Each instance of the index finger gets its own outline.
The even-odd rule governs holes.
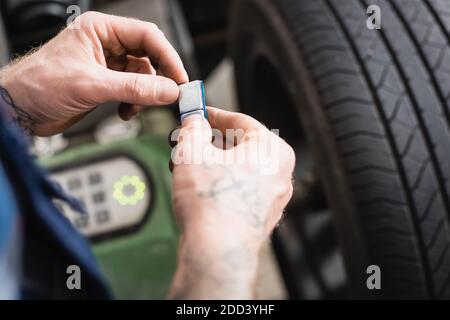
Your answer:
[[[100,26],[95,21],[96,32],[104,48],[116,50],[122,47],[135,56],[140,56],[147,55],[152,63],[158,65],[163,75],[172,79],[179,84],[184,83],[189,81],[188,76],[182,62],[181,58],[159,28],[153,23],[123,17],[103,15],[105,30],[101,30]]]

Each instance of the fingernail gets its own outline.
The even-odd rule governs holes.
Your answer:
[[[182,119],[182,125],[185,126],[193,122],[198,123],[196,122],[201,122],[203,119],[203,117],[197,114],[193,114],[188,116]]]
[[[174,103],[178,99],[179,93],[179,89],[177,85],[173,80],[166,78],[161,78],[158,82],[159,87],[158,94],[158,100],[162,103],[169,104]]]

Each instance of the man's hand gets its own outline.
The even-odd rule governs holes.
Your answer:
[[[257,271],[259,251],[281,218],[284,209],[292,195],[293,189],[291,181],[296,157],[291,147],[253,118],[245,115],[208,108],[211,126],[206,121],[194,115],[186,119],[178,136],[178,142],[173,153],[173,197],[174,209],[182,229],[182,239],[180,244],[178,269],[173,284],[170,297],[192,299],[246,299],[254,297],[254,284]],[[212,145],[212,127],[225,135],[227,129],[241,130],[241,136],[233,142],[233,146],[223,149]],[[276,169],[269,174],[264,172],[263,167],[271,164]],[[216,136],[215,145],[219,142]]]
[[[98,105],[110,101],[126,102],[119,109],[119,113],[123,119],[128,120],[145,106],[152,106],[170,104],[177,100],[179,93],[177,85],[188,81],[188,77],[179,56],[156,25],[136,20],[90,12],[82,15],[73,23],[81,28],[67,28],[36,52],[14,62],[0,73],[0,83],[9,93],[18,109],[14,117],[27,117],[26,121],[18,121],[27,124],[27,130],[41,136],[48,136],[61,132],[79,120],[88,112]]]

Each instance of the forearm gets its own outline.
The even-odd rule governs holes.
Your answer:
[[[255,294],[255,285],[258,268],[259,250],[243,244],[223,245],[221,240],[216,243],[211,238],[204,241],[191,241],[187,239],[183,239],[179,248],[178,261],[178,267],[169,296],[172,299],[248,299],[253,299]]]
[[[202,184],[190,184],[188,179],[193,173],[187,171],[185,175],[175,172],[179,178],[174,188],[174,208],[183,232],[178,258],[178,267],[169,298],[182,299],[255,299],[255,289],[259,258],[259,252],[268,239],[273,227],[267,227],[267,222],[272,221],[271,216],[264,205],[266,201],[271,199],[269,194],[263,201],[259,196],[261,192],[255,179],[245,179],[247,172],[236,173],[237,168],[228,168],[222,165],[216,166],[196,166],[195,178]],[[281,210],[273,213],[277,216],[281,216]]]

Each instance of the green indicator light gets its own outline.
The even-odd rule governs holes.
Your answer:
[[[122,206],[131,205],[135,205],[144,198],[146,187],[145,183],[137,176],[123,176],[113,184],[113,198],[119,202]]]

